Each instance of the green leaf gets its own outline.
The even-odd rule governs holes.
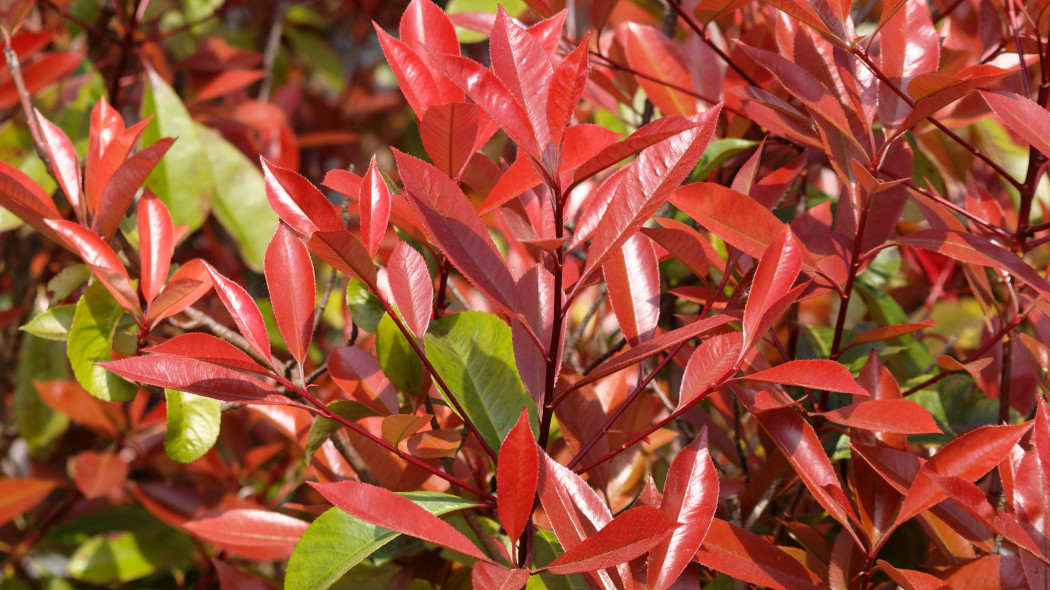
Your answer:
[[[875,325],[882,327],[906,323],[911,321],[907,315],[892,297],[882,290],[870,288],[861,283],[856,283],[856,290],[871,314],[871,319]],[[934,359],[922,342],[910,334],[900,336],[897,340],[904,349],[903,353],[885,361],[891,370],[898,375],[914,375],[923,373],[934,363]]]
[[[35,336],[49,340],[64,341],[68,339],[76,308],[74,304],[58,306],[36,316],[21,328],[23,330]]]
[[[712,141],[700,159],[698,164],[691,177],[691,181],[701,181],[705,180],[728,159],[756,145],[757,141],[734,138],[726,138]]]
[[[308,433],[305,449],[305,457],[308,462],[313,455],[329,437],[343,425],[337,421],[318,416],[315,420]],[[338,400],[328,404],[328,408],[340,416],[352,422],[366,417],[379,415],[360,402],[349,400]]]
[[[497,449],[517,420],[523,407],[528,407],[534,433],[538,431],[535,403],[525,389],[516,367],[510,327],[497,317],[483,312],[468,311],[441,318],[431,323],[426,338],[426,350],[427,358],[448,386],[470,420],[493,449]]]
[[[362,282],[351,277],[347,282],[346,301],[347,307],[354,322],[359,328],[367,332],[375,334],[384,315],[385,311],[379,299],[372,294]]]
[[[398,533],[360,521],[337,508],[332,508],[316,519],[303,534],[288,562],[285,584],[285,590],[322,590],[330,587],[352,568],[375,551],[397,537]],[[436,515],[473,506],[471,501],[452,495],[433,492],[413,492],[400,494]]]
[[[218,400],[165,388],[167,403],[167,427],[165,439],[165,448],[170,458],[181,463],[189,463],[203,456],[214,444],[218,437],[221,417],[221,404]]]
[[[42,400],[33,385],[33,381],[67,379],[69,372],[64,356],[64,344],[43,339],[31,334],[25,334],[20,345],[14,391],[14,414],[17,431],[29,446],[30,451],[43,460],[47,457],[54,441],[68,428],[69,420],[65,415],[54,410]]]
[[[74,579],[95,584],[109,584],[134,580],[149,575],[160,569],[184,563],[195,550],[194,546],[187,536],[166,526],[163,530],[146,532],[136,531],[126,531],[115,534],[103,534],[91,538],[77,548],[68,562],[67,570]]]
[[[519,16],[528,9],[528,5],[522,0],[450,0],[446,9],[447,14],[451,15],[459,13],[472,12],[495,14],[497,10],[497,5],[501,5],[508,14],[515,17]],[[481,33],[461,27],[457,27],[457,36],[461,43],[476,43],[484,40],[489,37]]]
[[[342,68],[343,62],[330,45],[321,37],[309,31],[292,27],[285,29],[284,33],[290,41],[295,55],[304,58],[317,75],[319,80],[336,94],[342,94],[345,89],[346,76]]]
[[[583,590],[587,588],[587,584],[579,574],[563,575],[557,575],[546,572],[536,576],[532,576],[526,588],[531,589],[544,588],[548,590]],[[542,567],[548,564],[564,552],[552,531],[538,530],[534,540],[534,562],[537,567]],[[535,584],[532,580],[538,580]]]
[[[198,125],[198,133],[203,140],[204,152],[211,167],[211,173],[215,183],[214,189],[213,212],[224,228],[237,242],[241,257],[250,268],[258,272],[262,271],[265,250],[277,227],[278,217],[270,206],[266,196],[264,179],[258,167],[246,157],[235,147],[219,135],[206,127]]]
[[[147,178],[145,185],[163,201],[170,211],[175,225],[188,225],[190,233],[203,223],[211,206],[215,190],[211,167],[205,144],[198,132],[198,126],[190,116],[178,95],[159,75],[150,70],[142,101],[142,116],[154,115],[154,120],[142,133],[142,145],[151,145],[161,138],[170,137],[178,138]]]
[[[125,312],[100,282],[96,281],[86,289],[78,304],[69,333],[67,354],[78,382],[90,393],[105,401],[130,401],[135,395],[139,387],[94,364],[113,360],[111,351],[116,325]]]
[[[397,388],[417,395],[422,388],[422,363],[406,338],[398,329],[392,318],[388,315],[384,315],[378,326],[376,334],[376,351],[378,361],[383,372],[387,377]]]
[[[86,264],[76,264],[64,268],[55,275],[47,284],[47,292],[51,294],[51,303],[62,301],[90,279],[92,275],[91,270]]]

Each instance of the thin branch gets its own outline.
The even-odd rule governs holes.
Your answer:
[[[25,115],[37,153],[46,166],[47,171],[52,177],[57,178],[51,159],[46,147],[36,114],[32,106],[31,99],[26,87],[20,66],[19,58],[12,48],[10,33],[5,26],[0,26],[0,32],[4,39],[4,55],[11,77],[15,84],[21,107]]]
[[[274,8],[274,15],[267,39],[263,57],[263,69],[265,74],[259,89],[258,100],[265,102],[269,100],[272,87],[273,70],[283,30],[284,16],[289,4],[285,0],[281,0]]]

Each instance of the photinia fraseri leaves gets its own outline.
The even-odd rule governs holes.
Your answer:
[[[926,5],[918,0],[903,0],[897,3],[899,9],[893,17],[885,21],[879,35],[880,59],[883,75],[899,89],[906,89],[916,75],[935,73],[938,67],[940,54],[937,36]],[[878,100],[879,118],[889,131],[901,123],[911,110],[905,101],[884,82],[880,80],[878,90]]]
[[[588,56],[590,36],[589,31],[583,39],[562,61],[554,70],[548,95],[547,112],[547,121],[554,145],[561,147],[566,127],[568,127],[584,91],[588,77],[589,65]],[[567,154],[562,154],[563,161]]]
[[[425,149],[432,162],[451,178],[458,178],[463,167],[473,154],[475,141],[478,135],[479,116],[478,107],[472,103],[455,102],[428,107],[419,122],[419,133]]]
[[[603,274],[607,287],[610,301],[624,336],[630,344],[636,345],[653,337],[659,319],[660,303],[660,279],[657,255],[651,242],[642,234],[634,234],[621,247],[612,253],[603,265]]]
[[[700,344],[688,359],[682,379],[677,409],[681,409],[702,399],[711,392],[712,388],[734,374],[743,349],[743,342],[741,334],[737,332],[712,336]]]
[[[878,432],[905,434],[942,433],[929,411],[916,402],[900,399],[880,399],[863,401],[826,412],[817,414],[832,422],[855,428]]]
[[[255,302],[242,287],[224,276],[208,264],[207,269],[213,283],[216,293],[232,317],[240,332],[254,351],[266,362],[270,362],[271,350],[264,320],[260,311]]]
[[[744,350],[749,349],[761,335],[759,331],[765,320],[767,315],[782,295],[791,289],[802,267],[802,246],[789,227],[785,226],[782,232],[767,246],[759,260],[745,305],[743,321]]]
[[[630,22],[626,27],[626,53],[629,65],[646,76],[638,76],[638,81],[653,104],[666,114],[694,115],[697,111],[696,98],[683,91],[693,89],[693,81],[672,41],[660,31],[650,26]]]
[[[471,580],[474,588],[483,588],[495,590],[519,590],[525,586],[530,576],[530,571],[525,568],[511,570],[501,566],[480,561],[473,566],[471,574]]]
[[[328,264],[354,279],[358,279],[368,287],[374,294],[377,290],[377,273],[374,262],[369,255],[365,246],[357,236],[344,228],[333,231],[326,231],[320,230],[311,234],[307,242],[308,247]]]
[[[260,156],[264,176],[267,196],[271,206],[284,222],[297,232],[308,239],[317,231],[333,232],[345,229],[338,210],[312,183],[294,171],[273,164]]]
[[[240,403],[296,405],[278,392],[274,387],[259,379],[222,366],[192,358],[161,354],[153,354],[147,356],[131,357],[120,360],[98,363],[98,366],[127,379],[149,385],[181,391],[229,402]]]
[[[85,213],[82,203],[81,172],[79,160],[71,141],[61,129],[42,116],[38,110],[34,109],[47,152],[51,159],[58,181],[70,204],[77,213],[78,217],[82,219]]]
[[[267,561],[286,559],[291,555],[296,543],[309,526],[307,522],[274,511],[248,508],[237,508],[206,514],[186,522],[183,527],[192,534],[229,552],[252,560]]]
[[[125,212],[131,204],[136,193],[175,141],[173,138],[162,138],[149,147],[142,150],[123,161],[115,171],[101,194],[93,226],[107,241],[113,237]]]
[[[547,571],[557,574],[566,574],[615,567],[643,554],[673,533],[677,524],[660,509],[648,505],[629,509],[616,517],[596,533],[562,555],[546,566]]]
[[[164,445],[169,457],[180,463],[189,463],[203,456],[215,443],[218,437],[221,414],[221,406],[219,400],[165,388],[167,422]]]
[[[314,314],[316,298],[316,283],[312,259],[299,237],[286,224],[281,223],[267,248],[264,259],[265,276],[272,306],[278,327],[292,355],[301,366],[309,349],[314,327]]]
[[[736,381],[752,381],[796,386],[828,391],[852,394],[862,396],[870,396],[868,392],[858,385],[847,368],[838,362],[827,360],[796,360],[784,363],[771,368],[738,377]]]
[[[205,263],[200,259],[193,259],[180,267],[168,281],[163,289],[153,301],[148,304],[146,317],[150,320],[150,328],[154,327],[163,319],[180,312],[197,301],[212,288],[212,282]]]
[[[418,340],[422,341],[429,325],[433,310],[434,286],[426,263],[421,254],[405,242],[399,242],[387,262],[387,278],[393,303],[409,329]]]
[[[130,312],[139,312],[139,297],[131,285],[130,279],[123,264],[109,245],[95,234],[82,226],[66,220],[47,220],[46,223],[72,247],[92,270],[95,275],[122,307]]]
[[[328,368],[330,377],[340,388],[371,409],[384,415],[398,412],[399,406],[396,390],[381,369],[378,360],[366,351],[356,347],[338,347],[331,352],[328,358]]]
[[[1018,135],[1044,155],[1050,155],[1050,113],[1033,100],[1012,92],[996,92],[981,90],[981,95],[995,114],[1006,126],[1009,130]]]
[[[528,322],[532,327],[532,332],[544,346],[549,346],[553,329],[553,318],[554,276],[540,264],[537,264],[524,273],[518,281],[523,320],[512,320],[512,336],[515,360],[525,388],[537,404],[542,403],[546,386],[547,356],[545,348],[541,348],[530,334],[523,322]],[[556,373],[560,373],[564,341],[562,341],[555,361],[557,366]]]
[[[0,524],[5,524],[17,516],[26,514],[35,506],[45,499],[51,492],[58,487],[59,482],[54,480],[31,478],[6,478],[0,481]]]
[[[538,474],[539,464],[535,439],[530,426],[528,412],[523,410],[516,424],[511,429],[501,445],[497,465],[497,510],[500,521],[510,538],[515,541],[521,537],[531,517],[538,483]]]
[[[10,211],[27,223],[50,238],[60,243],[64,243],[44,221],[48,219],[59,219],[61,216],[50,196],[34,181],[25,173],[4,161],[0,161],[0,206]]]
[[[147,189],[140,199],[137,208],[137,216],[140,256],[140,289],[146,301],[152,303],[167,280],[172,255],[174,251],[174,226],[166,206]]]
[[[389,191],[385,181],[378,169],[374,155],[359,188],[358,203],[360,215],[361,235],[370,256],[374,257],[378,251],[380,243],[387,230],[391,207]]]
[[[77,303],[73,321],[70,327],[67,354],[77,381],[91,394],[104,401],[128,401],[133,398],[137,389],[134,385],[108,372],[97,363],[113,359],[113,339],[121,318],[125,315],[126,311],[99,282],[89,286]]]

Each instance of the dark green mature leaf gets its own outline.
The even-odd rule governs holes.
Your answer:
[[[469,311],[444,317],[432,323],[426,338],[428,360],[433,364],[470,420],[493,449],[497,449],[515,423],[523,406],[528,408],[533,430],[537,428],[535,403],[526,391],[514,361],[511,329],[496,316],[480,312]]]
[[[180,463],[189,463],[203,456],[214,444],[218,437],[221,417],[221,404],[219,400],[165,388],[167,404],[167,427],[165,439],[165,448],[170,458]]]
[[[138,387],[94,363],[112,360],[112,341],[117,324],[125,311],[100,282],[94,282],[86,291],[76,306],[76,312],[69,333],[67,353],[75,375],[80,384],[93,395],[105,401],[128,401],[133,398]]]

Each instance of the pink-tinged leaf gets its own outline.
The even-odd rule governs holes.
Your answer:
[[[549,91],[552,83],[553,71],[550,60],[540,41],[517,23],[499,5],[490,40],[490,53],[493,72],[522,107],[531,125],[533,141],[540,151],[540,155],[549,149],[551,141],[551,132],[548,125],[547,107]],[[493,119],[500,120],[490,113]]]
[[[629,22],[626,26],[626,53],[629,66],[646,76],[638,76],[638,82],[654,105],[664,114],[692,115],[698,112],[696,98],[678,89],[693,90],[693,79],[686,69],[678,47],[659,30],[647,25]]]
[[[548,96],[547,119],[553,142],[557,146],[561,145],[564,131],[569,125],[585,88],[589,71],[589,48],[590,36],[589,31],[575,49],[566,56],[554,71]]]
[[[58,485],[58,481],[32,478],[5,478],[0,480],[0,525],[4,525],[17,516],[24,515],[48,496]]]
[[[682,379],[677,411],[700,400],[713,391],[713,387],[722,382],[734,373],[743,349],[742,335],[736,331],[725,334],[715,335],[702,342],[691,355],[686,365]]]
[[[170,263],[174,250],[174,227],[169,211],[162,201],[146,189],[140,199],[137,208],[137,217],[139,240],[141,276],[140,281],[140,289],[148,303],[153,302],[167,280]]]
[[[154,354],[147,356],[131,357],[115,361],[106,362],[99,365],[126,379],[149,385],[182,391],[233,403],[298,405],[282,395],[272,386],[261,380],[228,368],[196,359],[163,354]]]
[[[66,220],[46,220],[46,224],[78,253],[95,275],[123,308],[129,311],[139,311],[138,295],[132,286],[127,272],[119,258],[109,245],[94,233],[80,225]]]
[[[452,526],[408,499],[382,488],[355,481],[342,481],[328,484],[310,482],[311,486],[335,506],[362,521],[439,545],[481,561],[491,563],[490,559]]]
[[[111,174],[124,159],[131,146],[138,138],[138,134],[134,135],[134,139],[123,149],[118,161],[111,165],[103,165],[102,160],[109,147],[125,130],[124,122],[119,112],[112,108],[103,96],[92,109],[90,119],[89,142],[85,165],[84,195],[88,212],[97,210],[98,200]],[[137,126],[139,135],[143,127]]]
[[[73,209],[81,216],[85,213],[81,201],[82,196],[81,187],[81,172],[79,160],[71,141],[61,129],[42,116],[38,110],[34,109],[46,150],[51,159],[53,168],[57,176],[58,183],[61,187]]]
[[[472,204],[457,184],[434,166],[398,151],[393,150],[404,185],[407,199],[416,216],[436,242],[439,249],[475,287],[512,317],[518,316],[516,284]]]
[[[1010,92],[996,92],[985,90],[980,90],[981,95],[998,118],[1008,129],[1019,136],[1044,155],[1050,154],[1050,113],[1029,98]]]
[[[697,437],[676,456],[667,473],[660,509],[672,520],[681,524],[668,539],[655,546],[649,554],[647,572],[648,588],[656,590],[669,589],[698,551],[707,533],[717,508],[719,487],[718,476],[707,447],[707,431],[705,427]]]
[[[424,58],[426,52],[418,53],[408,45],[394,38],[384,31],[379,25],[374,25],[383,52],[394,74],[402,93],[419,120],[431,106],[455,102],[462,102],[463,94],[442,76],[436,74]],[[445,82],[460,96],[457,98],[452,96],[445,100],[446,96],[451,93],[443,88]]]
[[[266,250],[264,258],[265,277],[277,325],[293,357],[302,365],[308,352],[314,329],[314,313],[316,305],[316,282],[312,260],[306,247],[298,236],[285,224],[280,223]]]
[[[82,52],[55,52],[44,54],[32,61],[21,66],[21,71],[27,94],[35,97],[41,90],[55,82],[64,79],[69,76],[83,63],[84,57]],[[0,88],[0,110],[7,110],[19,103],[19,94],[5,67],[4,83]],[[4,3],[9,6],[9,2]]]
[[[1050,557],[1050,539],[1048,535],[1046,516],[1050,507],[1050,486],[1045,473],[1047,466],[1039,454],[1044,454],[1037,439],[1035,451],[1025,453],[1018,466],[1014,480],[1012,494],[1006,485],[1006,493],[1011,497],[1015,516],[1017,523],[1037,545],[1041,557]],[[1025,575],[1031,588],[1045,588],[1050,580],[1050,569],[1041,560],[1022,552],[1021,559]],[[1045,404],[1041,404],[1036,419],[1036,431],[1040,428],[1039,422],[1046,419],[1040,413],[1045,414]]]
[[[399,404],[396,390],[382,371],[376,358],[366,351],[356,347],[338,347],[331,352],[328,359],[328,368],[330,377],[343,390],[365,405],[381,414],[386,415],[399,412]]]
[[[176,140],[172,138],[162,138],[151,146],[140,151],[123,161],[110,178],[101,195],[94,223],[104,239],[108,240],[113,237],[126,211],[133,201],[134,196],[159,161]]]
[[[603,274],[607,285],[609,298],[623,334],[632,347],[651,339],[655,332],[659,318],[661,289],[657,254],[650,241],[640,234],[634,234],[606,260],[603,266]]]
[[[210,334],[196,332],[192,332],[173,337],[157,345],[142,349],[142,353],[161,354],[191,358],[227,367],[232,369],[252,372],[260,374],[268,374],[267,370],[260,365],[244,352],[228,342]]]
[[[50,196],[45,193],[36,182],[20,170],[4,161],[0,161],[0,205],[51,239],[59,243],[63,243],[52,229],[43,222],[47,219],[59,219],[61,216]]]
[[[77,487],[86,499],[92,499],[101,498],[117,491],[125,484],[129,471],[128,465],[117,453],[109,452],[82,451],[70,459],[69,466],[70,473]]]
[[[539,185],[542,181],[530,160],[529,156],[521,154],[502,175],[485,199],[480,208],[480,213],[484,214],[496,209],[525,192]]]
[[[530,576],[530,570],[526,568],[511,570],[500,565],[483,562],[478,562],[472,567],[471,578],[473,588],[480,588],[496,590],[519,590],[525,586]]]
[[[455,458],[463,441],[463,432],[455,430],[430,430],[414,434],[406,440],[406,447],[409,453],[416,457],[427,459]]]
[[[434,292],[434,285],[425,261],[420,253],[404,242],[399,242],[388,261],[387,274],[393,301],[406,324],[418,340],[422,341],[432,316]]]
[[[180,267],[171,278],[157,297],[148,306],[147,317],[150,321],[152,329],[160,320],[180,312],[197,301],[212,288],[212,282],[205,263],[200,259],[193,259]]]
[[[613,251],[618,248],[646,222],[690,173],[711,140],[721,108],[720,103],[704,113],[685,119],[682,131],[643,150],[628,167],[628,172],[620,182],[605,214],[596,228],[588,254],[584,275],[600,266]]]
[[[323,260],[330,265],[351,277],[359,279],[375,294],[377,287],[377,273],[375,265],[366,248],[357,236],[344,228],[334,231],[316,231],[308,239],[307,246]]]
[[[821,578],[782,549],[756,534],[720,519],[714,518],[696,558],[701,565],[750,583],[779,590],[815,590],[826,587]]]
[[[396,414],[382,417],[381,432],[382,438],[386,441],[396,446],[404,439],[414,434],[427,425],[433,416],[429,415]]]
[[[702,236],[691,228],[644,227],[640,231],[654,241],[682,263],[699,278],[704,279],[709,275],[709,265],[705,251],[702,245]]]
[[[325,175],[322,185],[345,196],[350,200],[354,200],[358,198],[363,180],[362,177],[347,170],[337,169],[333,169],[328,171]]]
[[[980,86],[986,85],[1010,73],[1008,70],[985,64],[975,64],[966,67],[950,77],[933,74],[921,74],[915,77],[908,87],[909,94],[918,99],[914,108],[894,132],[894,137],[903,133],[946,106],[967,96]]]
[[[901,524],[945,499],[948,495],[926,474],[933,473],[943,476],[956,476],[970,482],[976,481],[1006,458],[1015,444],[1028,432],[1031,422],[1018,425],[986,426],[970,431],[945,444],[932,458],[924,463],[912,482],[901,505],[895,524]]]
[[[374,155],[361,184],[358,201],[362,237],[370,256],[374,257],[387,230],[389,221],[391,205],[389,191],[385,181],[378,169]]]
[[[277,590],[276,586],[263,578],[238,568],[218,559],[213,558],[212,563],[215,568],[220,585],[220,590]]]
[[[758,259],[773,240],[783,233],[785,224],[775,217],[771,211],[747,196],[720,185],[705,182],[688,184],[674,191],[670,198],[671,203],[731,246],[754,258]]]
[[[879,433],[914,434],[942,433],[929,411],[919,404],[908,400],[879,399],[860,402],[826,412],[817,414],[832,422],[854,428],[858,428]]]
[[[539,465],[535,438],[532,432],[527,411],[523,410],[518,422],[512,427],[500,448],[497,464],[497,510],[500,521],[512,541],[516,542],[522,535],[531,517],[538,484],[538,473]]]
[[[429,0],[412,0],[403,13],[399,25],[399,33],[401,40],[419,54],[424,56],[429,50],[444,54],[460,54],[460,48],[458,38],[454,27],[447,14],[437,5]]]
[[[515,360],[526,389],[537,403],[541,403],[545,391],[547,364],[547,354],[535,342],[533,335],[546,346],[550,342],[553,328],[553,312],[554,278],[541,264],[537,264],[524,273],[518,280],[519,295],[523,320],[514,319],[511,324]],[[559,341],[560,348],[556,358],[555,374],[560,374],[564,341]],[[526,327],[526,323],[531,327],[531,331]]]
[[[670,348],[688,339],[699,336],[726,324],[735,319],[725,314],[705,318],[668,332],[659,335],[648,341],[615,356],[606,361],[594,369],[584,377],[575,383],[574,389],[617,372],[624,368]]]
[[[1000,555],[984,555],[966,562],[959,566],[951,569],[945,577],[945,585],[953,590],[1019,589],[1031,588],[1026,582],[1021,563],[1022,552],[1021,556],[1004,554]]]
[[[767,369],[739,377],[737,381],[753,381],[803,387],[818,390],[853,394],[866,397],[871,395],[856,383],[848,369],[839,362],[828,360],[795,360]]]
[[[678,524],[656,507],[644,506],[627,510],[615,518],[595,534],[589,537],[572,549],[565,552],[546,567],[549,572],[561,575],[608,568],[617,566],[644,554],[672,534]]]
[[[942,580],[930,574],[914,570],[904,569],[897,568],[883,560],[878,560],[878,566],[885,573],[896,583],[905,590],[950,590],[950,587]]]
[[[937,34],[930,17],[928,6],[918,0],[902,1],[897,4],[900,9],[889,21],[883,20],[879,38],[881,69],[886,78],[898,88],[907,88],[916,75],[935,73],[939,65],[940,49]],[[884,82],[880,79],[878,90],[878,108],[880,121],[890,129],[904,120],[912,108]],[[894,3],[886,2],[884,9]]]
[[[264,175],[267,197],[271,206],[281,219],[298,233],[308,238],[318,231],[331,231],[346,230],[337,209],[312,183],[294,171],[272,164],[262,156],[260,158]]]
[[[847,348],[863,344],[887,340],[919,331],[923,329],[933,327],[935,322],[931,317],[920,322],[900,324],[867,330],[854,337]]]
[[[473,154],[474,146],[479,132],[479,108],[473,103],[458,102],[431,106],[427,108],[419,123],[419,133],[425,149],[432,162],[451,178],[458,178],[463,167]]]
[[[253,350],[259,354],[266,361],[270,360],[271,350],[268,336],[264,320],[258,306],[244,288],[224,276],[208,264],[207,269],[212,280],[216,293],[233,319],[239,330]]]
[[[768,314],[782,295],[791,289],[802,268],[802,246],[789,227],[785,226],[783,230],[765,249],[759,260],[754,276],[751,289],[746,301],[743,319],[744,348],[747,349],[763,335],[758,332]]]
[[[302,534],[308,527],[309,523],[274,511],[248,508],[238,508],[208,514],[195,518],[184,523],[183,528],[195,536],[221,549],[248,559],[262,561],[284,560],[289,557]]]

